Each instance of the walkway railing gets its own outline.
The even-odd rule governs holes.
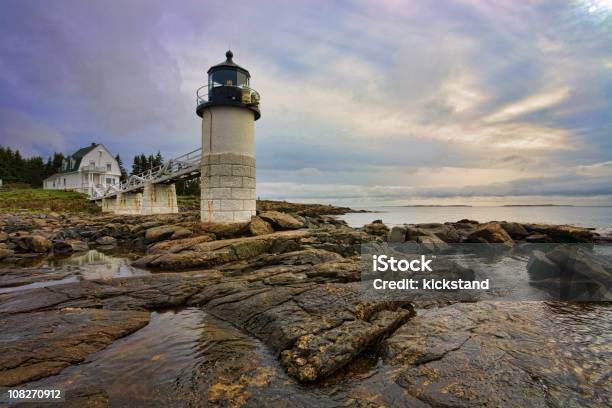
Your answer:
[[[250,106],[259,106],[260,96],[258,92],[250,87],[244,86],[213,84],[215,85],[205,85],[197,89],[196,94],[196,106],[213,101],[215,98],[226,99],[228,98]]]
[[[94,187],[89,200],[98,200],[104,198],[109,198],[118,194],[142,189],[146,183],[160,183],[174,181],[186,178],[190,178],[199,174],[200,170],[201,152],[201,148],[190,152],[169,160],[165,163],[138,174],[130,175],[127,181],[118,185],[110,185],[105,188]]]

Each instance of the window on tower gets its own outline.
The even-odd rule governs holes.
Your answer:
[[[234,70],[219,70],[211,73],[210,78],[210,83],[211,87],[223,86],[224,85],[228,86],[232,86],[236,84],[237,80],[237,72]]]

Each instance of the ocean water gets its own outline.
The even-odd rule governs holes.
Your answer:
[[[346,214],[340,217],[353,227],[360,227],[376,219],[380,219],[389,226],[405,224],[454,222],[466,218],[481,222],[494,221],[505,221],[535,223],[566,224],[584,227],[594,228],[601,233],[612,233],[612,207],[578,206],[541,206],[519,207],[483,206],[463,207],[416,207],[383,206],[379,207],[361,208],[377,212],[369,213],[354,213]],[[360,207],[351,207],[357,209]]]

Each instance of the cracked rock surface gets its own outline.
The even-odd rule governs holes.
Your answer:
[[[62,215],[43,222],[11,218],[0,238],[11,257],[46,256],[46,252],[29,252],[24,236],[41,235],[63,250],[96,244],[101,237],[111,237],[119,244],[139,249],[141,255],[133,264],[154,271],[149,275],[73,282],[0,293],[0,385],[18,385],[50,377],[99,353],[120,338],[148,331],[151,314],[189,309],[204,313],[216,329],[202,332],[204,362],[193,372],[202,395],[193,395],[193,406],[252,406],[256,403],[283,406],[305,406],[301,397],[284,405],[264,392],[269,385],[274,390],[323,390],[336,380],[353,394],[322,406],[378,407],[383,406],[441,407],[504,406],[610,406],[610,372],[604,367],[610,357],[610,309],[596,309],[595,317],[607,312],[598,336],[581,337],[585,325],[571,319],[591,313],[571,306],[538,302],[484,302],[456,303],[450,298],[439,302],[369,299],[362,294],[360,244],[413,241],[437,245],[475,240],[512,243],[537,234],[591,242],[595,235],[584,229],[512,223],[479,224],[465,219],[456,223],[395,226],[391,231],[379,221],[359,230],[317,211],[342,211],[324,206],[299,206],[285,214],[289,202],[273,206],[269,201],[254,223],[228,228],[200,225],[195,214],[155,217],[105,216],[92,219]],[[5,288],[63,278],[63,272],[3,265],[0,271]],[[109,406],[105,389],[80,386],[70,390],[75,405]],[[438,272],[471,278],[474,272],[450,262]],[[280,368],[259,366],[260,344]],[[375,362],[362,372],[359,364],[368,359]]]

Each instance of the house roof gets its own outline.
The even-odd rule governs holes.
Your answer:
[[[92,143],[90,146],[84,147],[78,150],[74,153],[66,157],[65,159],[68,160],[68,167],[64,170],[59,173],[68,173],[78,171],[83,157],[96,148],[102,144]],[[73,165],[70,167],[70,159],[72,158]]]

